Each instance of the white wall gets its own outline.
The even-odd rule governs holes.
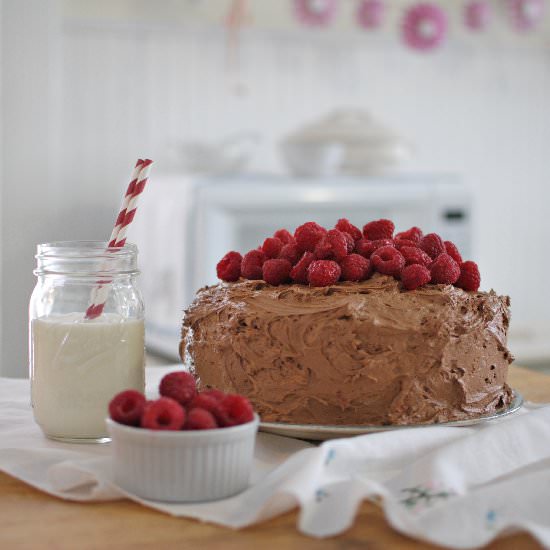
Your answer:
[[[54,58],[55,41],[59,34],[55,26],[55,4],[40,0],[2,0],[1,37],[2,96],[1,101],[2,123],[2,194],[1,213],[2,257],[1,301],[2,344],[0,370],[1,375],[23,376],[27,371],[27,307],[34,280],[33,273],[35,244],[48,237],[49,228],[57,216],[57,199],[54,189],[55,178],[52,172],[54,152],[53,143],[55,112],[52,89],[56,70]]]
[[[106,238],[131,165],[140,154],[156,159],[155,170],[163,170],[169,150],[187,139],[215,139],[240,130],[261,129],[265,141],[254,166],[263,171],[281,170],[274,145],[284,133],[340,104],[367,108],[416,143],[418,153],[410,171],[459,171],[473,189],[477,201],[475,251],[486,284],[513,297],[514,325],[550,323],[549,257],[546,252],[550,236],[548,169],[550,154],[550,51],[545,40],[531,41],[509,35],[476,43],[458,36],[438,54],[423,56],[408,52],[392,34],[374,41],[335,35],[274,29],[265,32],[247,28],[242,37],[239,72],[227,70],[224,33],[215,24],[191,25],[181,19],[168,23],[158,15],[121,23],[128,14],[146,10],[147,2],[102,3],[122,7],[117,16],[103,21],[100,10],[91,18],[82,16],[83,10],[99,3],[67,1],[60,4],[38,0],[4,0],[2,39],[4,167],[2,320],[5,326],[2,374],[23,375],[26,369],[26,303],[33,284],[32,269],[35,243],[58,239]]]

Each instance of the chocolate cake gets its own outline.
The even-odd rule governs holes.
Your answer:
[[[513,396],[505,378],[512,358],[506,346],[510,299],[491,292],[479,292],[481,277],[476,262],[464,261],[456,245],[434,233],[424,234],[418,226],[394,235],[394,222],[384,219],[368,222],[361,230],[343,217],[331,230],[309,221],[295,229],[293,234],[283,228],[243,256],[237,251],[229,251],[215,267],[223,283],[202,289],[185,315],[179,355],[194,368],[202,386],[247,395],[264,422],[331,425],[375,425],[432,423],[478,418],[508,406]]]
[[[513,395],[506,381],[508,366],[513,359],[506,346],[510,299],[491,292],[466,291],[451,284],[429,284],[407,292],[398,279],[375,272],[368,280],[315,287],[298,284],[270,285],[260,280],[240,280],[201,289],[185,316],[180,351],[182,358],[191,362],[201,385],[247,395],[264,422],[340,425],[373,425],[429,423],[466,419],[491,413],[509,404]]]

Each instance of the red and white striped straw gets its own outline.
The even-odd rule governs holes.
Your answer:
[[[133,220],[137,209],[137,204],[140,196],[144,189],[148,179],[149,173],[151,168],[152,160],[147,159],[143,161],[140,172],[133,191],[126,206],[126,211],[122,222],[120,223],[118,231],[113,244],[109,243],[109,246],[118,247],[124,246],[126,239],[126,234],[129,226]]]
[[[132,174],[131,180],[125,195],[108,244],[108,248],[122,248],[126,241],[126,235],[128,228],[135,216],[138,200],[144,189],[148,179],[151,165],[153,161],[149,159],[138,159]],[[110,291],[110,280],[105,281],[101,281],[97,287],[92,291],[91,303],[86,312],[85,319],[93,319],[100,316],[102,313]]]
[[[127,210],[128,204],[135,191],[136,184],[144,163],[145,161],[141,159],[138,159],[132,173],[129,185],[122,201],[121,206],[114,225],[108,244],[109,248],[114,247],[119,230],[124,222]],[[92,290],[90,303],[93,304],[97,303],[96,296],[99,289],[104,281],[100,281],[98,286]],[[105,283],[109,283],[111,281],[105,281]]]
[[[109,240],[108,247],[114,247],[118,233],[122,224],[123,224],[127,210],[127,207],[131,197],[133,195],[138,178],[142,169],[142,166],[144,162],[141,158],[137,160],[131,179],[126,192],[123,198],[119,213],[117,217]]]

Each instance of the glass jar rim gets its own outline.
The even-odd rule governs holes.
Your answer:
[[[35,258],[53,258],[57,257],[61,258],[74,257],[99,258],[108,254],[110,258],[122,258],[128,256],[137,255],[138,249],[136,245],[132,243],[127,243],[122,247],[108,247],[108,242],[104,241],[84,240],[79,241],[55,241],[47,243],[38,244]]]
[[[37,245],[37,252],[35,256],[37,264],[34,274],[38,276],[46,275],[85,278],[131,276],[139,274],[137,267],[137,256],[138,250],[136,245],[131,243],[126,244],[122,247],[108,247],[108,243],[104,241],[58,241]]]

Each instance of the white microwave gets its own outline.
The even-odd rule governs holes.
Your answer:
[[[151,182],[140,205],[140,213],[129,232],[129,240],[138,244],[142,288],[146,309],[146,341],[148,349],[173,359],[177,358],[183,310],[191,303],[198,288],[217,283],[215,265],[229,249],[244,253],[260,244],[277,229],[284,227],[290,230],[307,221],[315,221],[327,227],[333,227],[339,217],[346,217],[359,227],[373,219],[388,218],[394,221],[399,231],[418,224],[427,232],[435,232],[456,243],[465,256],[470,256],[471,196],[457,175],[404,175],[353,179],[349,178],[305,179],[263,175],[231,177],[190,177],[185,175],[156,173]]]

